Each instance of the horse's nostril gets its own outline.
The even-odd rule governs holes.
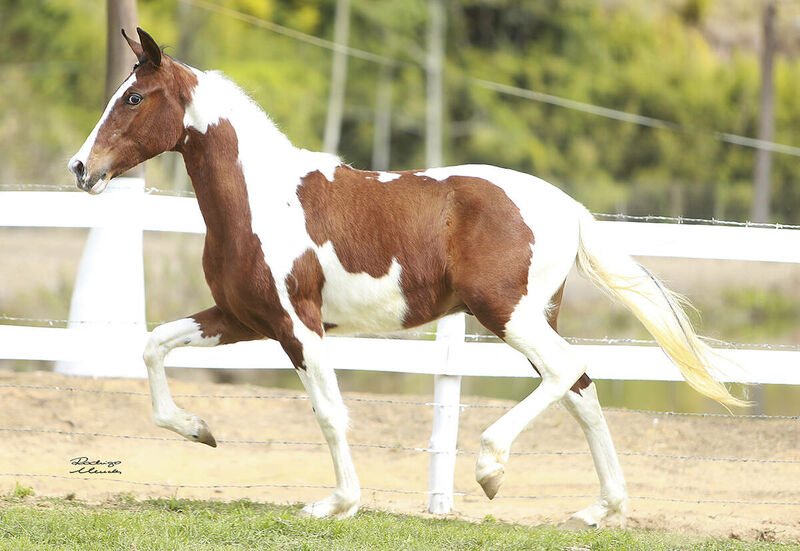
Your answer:
[[[72,169],[76,176],[81,180],[85,179],[86,172],[86,168],[84,164],[80,161],[75,161],[72,167]]]

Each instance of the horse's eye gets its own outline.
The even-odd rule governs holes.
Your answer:
[[[141,95],[135,93],[130,95],[125,100],[127,104],[132,105],[138,105],[142,100],[143,99]]]

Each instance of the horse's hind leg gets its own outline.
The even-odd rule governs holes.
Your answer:
[[[156,425],[173,431],[192,441],[206,444],[216,448],[216,442],[206,423],[195,415],[186,412],[176,405],[170,393],[164,367],[164,359],[169,351],[179,346],[211,346],[261,338],[262,336],[246,327],[215,306],[190,317],[160,325],[154,329],[149,339],[144,352],[144,360],[147,367],[154,421]]]
[[[564,397],[562,403],[580,425],[587,439],[601,487],[601,495],[595,503],[576,513],[571,518],[580,525],[595,526],[601,521],[615,515],[619,515],[621,523],[625,522],[627,499],[625,481],[608,427],[599,403],[595,386],[585,374]]]
[[[588,376],[584,373],[562,399],[562,403],[579,424],[584,433],[590,448],[594,464],[601,486],[601,496],[595,503],[572,515],[571,521],[580,526],[594,526],[603,520],[618,513],[621,523],[625,523],[627,497],[624,477],[610,433],[599,402],[595,385]],[[558,331],[557,322],[564,289],[563,285],[552,301],[552,305],[548,312],[548,322],[554,331]]]
[[[525,296],[515,310],[505,329],[504,340],[525,355],[541,374],[542,381],[533,392],[482,433],[479,456],[476,465],[476,479],[490,499],[495,496],[504,479],[504,466],[508,459],[512,442],[527,425],[548,407],[563,397],[581,376],[585,369],[584,363],[570,348],[569,344],[560,337],[548,323],[544,313],[546,304]]]

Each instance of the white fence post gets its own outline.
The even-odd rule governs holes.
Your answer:
[[[56,372],[69,375],[101,377],[146,377],[146,370],[142,360],[141,335],[146,331],[142,228],[142,207],[144,195],[144,178],[121,177],[111,181],[96,208],[112,207],[119,211],[119,218],[113,226],[91,228],[80,263],[71,300],[68,328],[91,333],[93,341],[99,341],[124,334],[131,336],[123,340],[126,345],[105,360],[59,361],[54,368]]]
[[[429,482],[430,495],[428,508],[431,513],[444,514],[449,513],[453,506],[453,498],[460,402],[461,376],[447,375],[436,375],[434,381],[434,414],[432,434],[429,445],[431,452]],[[465,315],[461,313],[443,318],[438,322],[436,340],[446,345],[448,350],[445,361],[449,366],[455,347],[463,346],[465,337]]]

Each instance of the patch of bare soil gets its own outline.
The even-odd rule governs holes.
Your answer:
[[[278,485],[329,486],[334,482],[331,462],[325,445],[289,444],[282,442],[324,442],[307,400],[177,397],[180,406],[205,418],[220,443],[216,449],[179,439],[161,440],[178,436],[152,425],[148,396],[2,387],[0,491],[8,493],[16,482],[33,488],[38,495],[63,496],[73,492],[78,499],[98,502],[124,491],[139,497],[171,496],[217,500],[239,499],[288,503],[321,499],[329,490],[318,488],[282,488]],[[800,505],[748,504],[731,502],[800,502],[800,423],[796,420],[752,420],[666,416],[612,411],[607,414],[631,493],[629,527],[756,540],[766,534],[779,541],[800,540]],[[594,496],[599,488],[581,431],[564,410],[552,408],[519,437],[512,452],[540,452],[532,455],[513,455],[508,465],[505,485],[493,502],[486,499],[473,478],[475,456],[467,453],[458,457],[455,488],[466,495],[457,497],[453,517],[478,520],[490,515],[500,520],[530,524],[559,523],[592,501]],[[429,456],[424,452],[390,449],[397,446],[426,448],[430,434],[433,408],[423,405],[405,405],[350,400],[352,451],[363,488],[363,507],[426,515]],[[0,385],[41,385],[147,393],[146,380],[70,378],[47,372],[22,373],[0,372]],[[458,449],[470,452],[477,450],[480,433],[505,410],[496,408],[466,408],[462,410]],[[291,392],[247,386],[172,381],[173,394],[253,395],[292,396]],[[70,459],[80,457],[120,461],[118,475],[76,475]],[[372,398],[427,402],[431,397],[346,394],[346,398]],[[753,462],[675,458],[663,456],[754,458],[795,462]],[[169,488],[160,484],[213,485],[276,485],[250,488]],[[509,406],[509,402],[464,398],[464,402],[493,406]],[[113,438],[105,435],[130,435],[156,439]],[[269,441],[273,443],[235,443],[230,440]],[[46,432],[12,431],[8,428],[28,428]],[[375,489],[400,490],[419,494],[391,493]],[[39,474],[35,478],[7,473]],[[126,482],[103,481],[99,478],[115,478]]]

